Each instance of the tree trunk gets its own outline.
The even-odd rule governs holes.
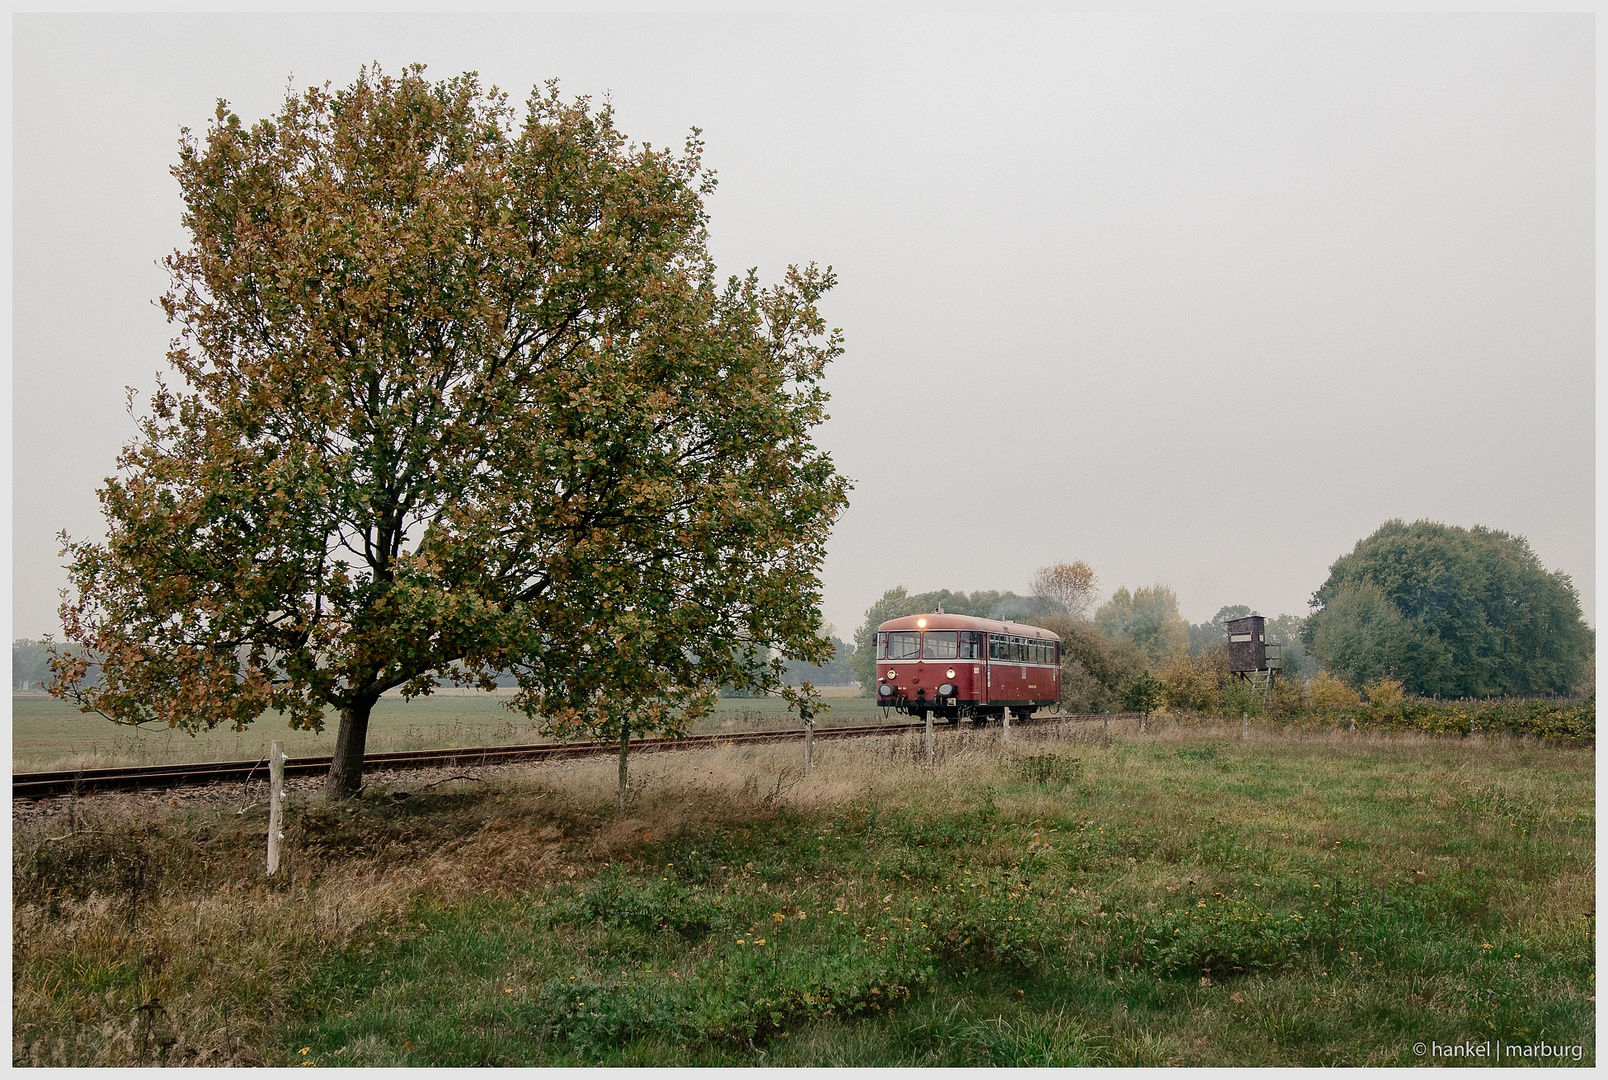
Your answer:
[[[629,720],[622,720],[620,738],[617,799],[617,810],[624,812],[627,790],[627,771],[629,736]]]
[[[378,697],[366,696],[355,700],[342,710],[333,758],[326,786],[326,797],[333,802],[356,796],[361,788],[366,735],[372,708]]]

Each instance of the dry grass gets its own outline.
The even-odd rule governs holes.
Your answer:
[[[1004,747],[998,729],[940,731],[934,767],[927,769],[919,735],[816,743],[815,772],[805,777],[798,745],[720,748],[636,759],[626,814],[612,813],[616,763],[601,758],[502,772],[491,785],[457,780],[420,791],[404,781],[370,788],[355,806],[327,806],[315,798],[290,805],[285,870],[272,882],[261,875],[264,806],[240,816],[221,809],[187,810],[132,820],[110,807],[89,811],[70,835],[59,818],[20,828],[14,843],[14,1062],[22,1065],[289,1064],[284,1033],[304,1026],[308,1004],[297,996],[306,974],[334,955],[385,956],[393,946],[428,933],[419,910],[471,910],[479,902],[531,902],[612,865],[644,866],[685,838],[738,836],[780,820],[818,822],[852,807],[874,824],[880,811],[933,821],[961,812],[983,782],[1013,831],[966,855],[969,865],[1011,865],[1039,822],[1068,821],[1069,795],[1052,785],[1011,782],[1031,759],[1076,759],[1077,817],[1145,829],[1158,855],[1115,862],[1099,889],[1107,908],[1151,909],[1180,890],[1230,891],[1234,874],[1196,852],[1204,820],[1337,860],[1365,845],[1381,881],[1431,882],[1457,855],[1430,854],[1428,843],[1460,813],[1471,844],[1501,841],[1520,860],[1531,837],[1538,864],[1564,844],[1586,848],[1572,866],[1542,879],[1518,866],[1490,892],[1504,931],[1542,949],[1575,947],[1594,901],[1593,815],[1589,800],[1589,753],[1412,735],[1256,734],[1242,745],[1237,726],[1152,723],[1142,737],[1133,722],[1105,733],[1097,724],[1059,730],[1019,729]],[[1210,1060],[1164,1031],[1123,1031],[1119,1022],[1106,1036],[1128,1040],[1130,1061]],[[1261,754],[1269,760],[1270,793],[1207,776],[1223,754]],[[875,871],[841,887],[846,899],[875,908]],[[851,1045],[862,1031],[804,1061],[865,1061]],[[343,1060],[390,1061],[377,1046]],[[827,1035],[802,1031],[795,1053]],[[1074,1038],[1064,1024],[1034,1037]],[[1202,811],[1202,783],[1219,784]],[[1446,989],[1426,986],[1425,1009]],[[1197,1017],[1179,1028],[1228,1022]]]

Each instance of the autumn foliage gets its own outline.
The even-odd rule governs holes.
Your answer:
[[[161,303],[179,332],[168,358],[183,386],[161,385],[101,494],[107,541],[68,543],[72,589],[62,609],[67,636],[92,652],[58,657],[54,692],[120,721],[239,727],[274,709],[304,728],[322,725],[326,706],[342,715],[331,792],[356,790],[369,709],[386,690],[425,694],[442,679],[487,686],[499,672],[518,677],[518,706],[559,732],[613,737],[627,729],[675,732],[712,705],[718,685],[773,686],[785,657],[823,661],[817,572],[848,485],[809,436],[824,417],[823,371],[842,346],[815,306],[834,280],[830,270],[790,269],[781,285],[763,288],[754,274],[720,283],[706,245],[704,198],[714,187],[694,132],[681,153],[627,143],[608,108],[562,99],[553,84],[533,92],[521,114],[470,75],[433,83],[414,67],[396,78],[371,69],[345,89],[314,88],[288,98],[278,115],[247,126],[221,102],[203,139],[185,135],[176,167],[190,244],[167,259],[172,284]]]

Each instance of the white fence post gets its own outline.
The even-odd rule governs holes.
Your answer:
[[[1008,746],[1010,734],[1010,707],[1005,707],[1002,712],[1002,745]]]
[[[270,804],[267,843],[267,875],[272,876],[279,870],[281,842],[283,838],[284,767],[285,759],[280,741],[271,741],[269,756]]]

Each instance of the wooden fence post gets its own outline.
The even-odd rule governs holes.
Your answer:
[[[1242,741],[1248,738],[1248,713],[1242,712]]]
[[[934,746],[933,742],[934,734],[932,713],[930,711],[926,713],[925,722],[924,742],[927,765],[929,769],[934,765]]]
[[[1010,709],[1007,707],[1002,710],[1002,746],[1008,746],[1010,733]]]
[[[809,775],[813,767],[813,734],[814,724],[813,719],[806,718],[805,723],[805,758],[804,769],[805,775]]]
[[[271,741],[269,754],[270,804],[267,843],[267,873],[270,877],[278,871],[280,860],[280,848],[283,837],[284,767],[285,759],[280,741]]]

